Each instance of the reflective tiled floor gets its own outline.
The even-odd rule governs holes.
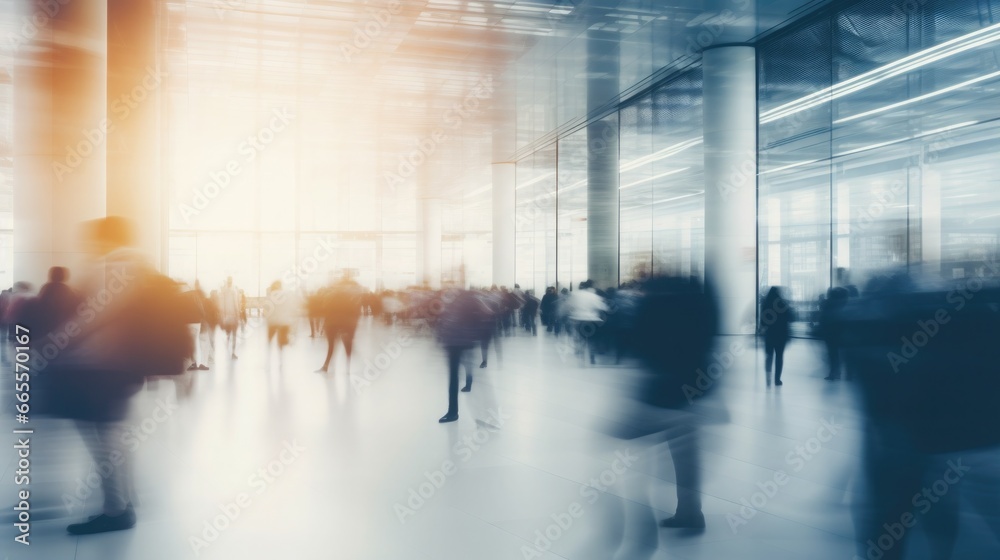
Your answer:
[[[460,421],[439,426],[447,402],[444,357],[428,335],[362,324],[351,377],[346,376],[342,354],[330,374],[313,373],[322,361],[326,341],[298,336],[279,370],[277,356],[266,352],[262,333],[249,332],[235,362],[220,356],[213,370],[196,373],[191,397],[175,402],[174,382],[162,382],[142,392],[130,423],[135,426],[137,527],[130,531],[77,538],[66,534],[64,525],[99,508],[99,494],[88,485],[89,457],[69,422],[34,419],[31,546],[14,545],[9,506],[1,549],[6,557],[58,560],[245,558],[470,560],[565,559],[569,560],[778,558],[851,559],[855,553],[849,503],[857,481],[861,418],[849,383],[826,383],[816,343],[796,340],[788,349],[784,387],[766,386],[760,353],[749,338],[723,341],[744,350],[724,372],[716,397],[725,404],[727,419],[717,411],[704,431],[704,508],[709,528],[695,537],[654,526],[673,512],[676,500],[671,463],[663,445],[610,438],[604,426],[617,413],[614,397],[633,370],[600,356],[597,365],[584,367],[549,335],[503,338],[502,365],[491,351],[489,368],[478,370],[472,394],[461,394]],[[12,454],[7,452],[0,494],[6,503],[14,500]],[[995,558],[1000,548],[969,550],[961,542],[957,557]],[[475,423],[491,409],[499,431]],[[914,546],[909,558],[927,558],[922,547]],[[779,470],[790,476],[783,484],[771,484]]]

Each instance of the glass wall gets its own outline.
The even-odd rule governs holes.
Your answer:
[[[619,188],[619,284],[656,274],[704,275],[704,209],[701,71],[697,68],[684,73],[629,102],[618,111],[606,117],[618,128]],[[517,162],[517,283],[539,290],[544,286],[574,287],[588,278],[587,246],[588,160],[598,150],[613,149],[614,144],[597,137],[589,140],[585,126]],[[557,154],[557,165],[553,166],[553,154]]]
[[[823,13],[764,43],[759,48],[760,165],[759,189],[761,285],[784,285],[806,310],[815,310],[817,298],[833,285],[862,285],[874,274],[906,266],[944,279],[996,274],[1000,225],[1000,164],[995,155],[1000,144],[1000,127],[995,123],[1000,89],[1000,1],[928,0],[906,4],[905,10],[883,1],[862,1],[840,11]]]

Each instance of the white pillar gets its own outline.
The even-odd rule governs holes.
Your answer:
[[[160,93],[167,85],[157,66],[156,44],[157,24],[156,3],[148,0],[107,0],[108,33],[107,48],[108,83],[107,92],[107,114],[110,124],[107,145],[107,214],[129,217],[136,226],[137,246],[162,270],[166,270],[167,251],[165,247],[167,220],[163,213],[164,208],[160,166],[161,138],[159,132],[160,110]]]
[[[46,14],[46,22],[37,26],[34,35],[25,35],[15,55],[13,144],[14,174],[13,226],[14,230],[14,279],[38,285],[46,280],[48,268],[52,266],[75,267],[81,263],[85,249],[78,238],[80,222],[105,216],[106,209],[105,190],[107,38],[106,6],[104,2],[68,2],[49,14],[37,8],[24,16]],[[33,4],[23,3],[29,11]]]
[[[434,197],[425,197],[420,199],[420,247],[418,264],[420,268],[418,279],[423,285],[436,289],[441,287],[442,267],[441,257],[442,245],[442,226],[441,199]]]
[[[598,288],[618,287],[619,278],[619,130],[617,113],[587,124],[588,155],[587,168],[587,232],[588,276]],[[589,30],[587,40],[587,101],[589,114],[599,113],[605,108],[618,104],[620,90],[620,48],[622,38],[619,32],[604,30]]]
[[[492,164],[492,199],[493,207],[492,211],[493,267],[493,283],[499,286],[513,287],[515,280],[515,211],[516,165],[512,162],[499,161]]]
[[[516,120],[516,105],[513,90],[514,84],[511,78],[516,73],[512,69],[500,79],[494,90],[492,113],[492,163],[492,282],[498,286],[512,287],[515,281],[516,195],[516,165],[512,160],[515,149]]]
[[[716,292],[720,307],[720,334],[751,334],[754,325],[748,322],[748,318],[756,316],[757,283],[756,272],[757,159],[756,60],[754,47],[748,46],[725,46],[706,50],[703,55],[704,95],[705,241],[705,279]]]

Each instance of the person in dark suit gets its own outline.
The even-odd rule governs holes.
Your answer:
[[[350,371],[350,361],[352,353],[354,336],[361,313],[361,287],[346,275],[344,278],[326,290],[321,295],[321,307],[324,329],[328,344],[327,354],[324,363],[317,373],[326,373],[330,365],[337,340],[342,340],[346,356],[348,375]]]
[[[696,279],[673,277],[649,279],[643,287],[644,294],[636,306],[634,352],[644,367],[645,375],[637,393],[633,409],[645,411],[638,434],[661,434],[668,442],[677,483],[677,506],[675,515],[660,522],[660,527],[703,531],[705,524],[701,501],[701,469],[699,445],[699,420],[688,409],[691,402],[707,393],[698,382],[700,372],[707,371],[717,329],[718,313],[713,294]]]
[[[826,299],[821,302],[819,318],[820,332],[826,347],[829,373],[825,379],[831,381],[839,379],[842,367],[842,341],[843,337],[841,315],[849,300],[850,293],[846,288],[836,287],[828,290]]]
[[[467,388],[471,389],[471,370],[467,355],[475,345],[481,341],[486,330],[492,330],[494,314],[482,297],[474,292],[466,290],[451,290],[442,297],[442,311],[435,324],[436,335],[446,352],[449,376],[449,401],[447,413],[439,419],[440,423],[455,422],[458,417],[459,368],[466,362]]]
[[[790,338],[790,326],[794,318],[794,313],[790,305],[782,295],[780,287],[775,286],[770,288],[761,305],[759,333],[764,337],[765,367],[767,383],[769,386],[771,381],[772,362],[774,367],[774,381],[776,386],[781,386],[783,383],[781,379],[782,374],[785,348]]]

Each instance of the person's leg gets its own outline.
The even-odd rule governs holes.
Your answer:
[[[661,522],[661,526],[667,527],[700,529],[704,527],[705,523],[702,511],[701,490],[699,436],[697,427],[689,424],[678,428],[676,436],[671,438],[668,443],[669,449],[675,472],[677,488],[677,508],[674,516]]]
[[[472,360],[471,355],[472,351],[471,349],[463,353],[462,362],[464,366],[466,374],[465,379],[465,385],[461,390],[461,392],[470,392],[472,387],[473,379]]]
[[[316,373],[323,373],[327,372],[332,358],[337,336],[337,332],[327,324],[324,329],[327,341],[327,352],[323,365]]]
[[[348,327],[342,334],[342,341],[344,346],[346,357],[346,369],[348,376],[350,373],[350,366],[353,347],[353,341],[355,333],[355,329]]]
[[[135,516],[131,502],[132,483],[131,463],[128,450],[124,448],[122,441],[126,427],[124,422],[91,422],[79,421],[77,425],[94,461],[96,471],[100,477],[103,496],[102,514],[85,522],[70,525],[66,529],[73,534],[88,534],[127,529],[135,525]]]
[[[234,324],[228,327],[227,332],[227,348],[230,350],[232,359],[237,359],[236,351],[235,353],[237,340],[238,326]]]
[[[446,347],[448,366],[449,379],[448,392],[449,397],[448,412],[438,421],[442,423],[454,421],[458,419],[458,394],[459,390],[458,385],[459,368],[461,359],[461,349],[456,347]]]
[[[786,344],[786,341],[779,341],[774,346],[774,352],[775,356],[774,360],[775,374],[775,385],[782,385],[781,377],[783,369],[783,356]]]
[[[838,379],[840,374],[839,353],[839,349],[834,341],[829,337],[824,341],[825,344],[829,369],[829,375],[824,379],[831,380]]]
[[[488,350],[490,339],[489,337],[485,337],[484,339],[480,341],[481,361],[480,368],[484,368],[487,366],[488,358]]]

